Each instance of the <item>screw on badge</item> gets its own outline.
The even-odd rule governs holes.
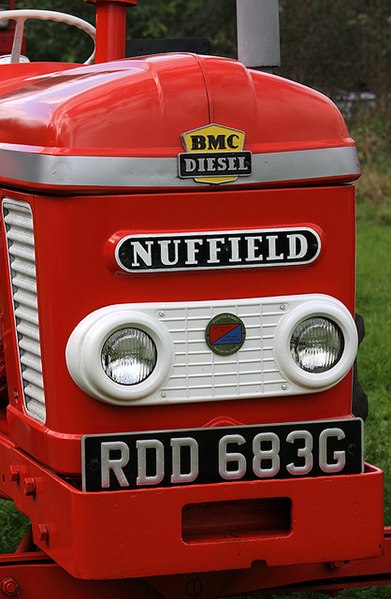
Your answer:
[[[192,579],[187,583],[186,588],[187,594],[191,597],[199,597],[203,592],[203,586],[202,582],[198,579]]]
[[[356,444],[354,443],[350,443],[347,448],[349,455],[354,456],[356,455],[358,448]]]
[[[100,463],[98,459],[94,458],[88,463],[88,467],[90,471],[95,472],[99,470],[100,468]]]
[[[242,320],[236,315],[229,313],[221,313],[212,318],[208,324],[205,331],[205,336],[206,342],[211,351],[220,356],[227,356],[237,352],[242,346],[245,340],[246,334],[245,326]]]

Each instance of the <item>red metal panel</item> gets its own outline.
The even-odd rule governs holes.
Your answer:
[[[353,188],[336,187],[260,191],[130,196],[61,198],[11,195],[32,202],[36,240],[35,244],[43,362],[48,421],[44,427],[23,416],[12,392],[9,415],[13,441],[57,471],[80,474],[80,435],[88,433],[149,430],[152,415],[156,429],[190,428],[201,427],[216,419],[255,424],[343,417],[350,413],[350,376],[329,391],[288,398],[280,397],[183,405],[123,408],[109,406],[87,396],[72,381],[65,364],[65,348],[72,329],[90,312],[107,305],[132,302],[209,300],[316,293],[323,293],[339,299],[354,313],[354,217]],[[120,276],[111,268],[112,260],[105,258],[108,241],[116,231],[157,232],[239,230],[274,227],[310,226],[320,233],[323,245],[319,258],[309,265],[286,267],[154,273]],[[5,308],[5,338],[9,386],[12,391],[20,385],[15,365],[12,312],[9,302]],[[107,219],[107,206],[111,215]]]
[[[232,61],[228,64],[216,57],[204,57],[200,64],[205,74],[210,96],[211,121],[225,124],[246,131],[248,149],[254,152],[281,151],[309,148],[318,148],[353,144],[342,115],[328,98],[294,82],[276,77],[266,73],[261,73],[245,69],[240,63]]]
[[[390,554],[391,546],[390,528],[386,527],[384,531],[384,539],[383,543],[384,553],[380,556],[371,560],[341,561],[334,561],[330,563],[309,564],[283,567],[270,567],[264,563],[257,563],[249,570],[240,572],[225,589],[225,594],[228,596],[255,591],[259,589],[276,589],[283,590],[288,593],[292,591],[326,591],[336,592],[351,587],[365,587],[391,584]],[[156,586],[164,589],[166,581],[162,578]]]
[[[345,588],[377,586],[391,584],[390,558],[391,544],[389,528],[384,530],[384,554],[376,558],[364,560],[271,567],[264,562],[257,561],[248,569],[236,571],[228,571],[155,577],[146,579],[94,581],[81,580],[72,577],[59,566],[51,561],[45,553],[35,551],[31,553],[0,555],[0,589],[4,591],[17,590],[12,596],[18,596],[22,599],[41,599],[43,590],[48,594],[55,593],[59,599],[67,599],[71,595],[83,599],[121,599],[128,595],[135,596],[139,599],[175,599],[179,597],[196,596],[202,599],[213,599],[262,591],[287,593],[297,591],[317,591],[335,593]]]
[[[5,126],[1,141],[11,143],[35,146],[38,152],[45,148],[48,153],[122,155],[175,155],[181,150],[180,136],[183,132],[208,122],[207,94],[202,73],[195,58],[190,55],[177,55],[166,59],[158,57],[148,59],[132,60],[72,69],[68,76],[61,73],[37,79],[32,87],[27,87],[15,107],[15,97],[3,98],[0,103],[0,119]],[[11,120],[6,107],[11,104],[14,110]],[[17,120],[18,131],[11,129]]]
[[[142,580],[96,581],[79,580],[72,577],[60,567],[49,560],[47,555],[40,553],[31,553],[23,556],[5,555],[0,562],[0,589],[3,596],[15,596],[21,599],[41,599],[43,595],[54,595],[59,599],[69,599],[70,596],[79,599],[122,599],[127,596],[136,597],[140,599],[158,599],[162,596],[150,586],[147,582]]]
[[[11,53],[12,47],[12,43],[14,38],[16,23],[14,20],[10,20],[7,25],[7,27],[0,29],[0,55],[6,55]],[[15,10],[15,0],[8,0],[8,2],[3,2],[3,10]],[[25,40],[23,40],[23,52],[25,52]]]

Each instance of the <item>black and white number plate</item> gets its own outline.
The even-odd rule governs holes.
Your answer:
[[[82,440],[82,474],[84,491],[108,491],[201,484],[268,479],[278,479],[362,473],[363,467],[363,424],[361,419],[345,419],[341,420],[308,422],[271,425],[197,429],[84,436]]]

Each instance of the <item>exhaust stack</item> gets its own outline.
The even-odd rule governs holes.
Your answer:
[[[138,0],[85,0],[86,3],[96,5],[96,53],[95,62],[98,63],[114,60],[124,59],[125,55],[126,31],[126,8],[137,4]]]
[[[237,28],[238,50],[238,58],[245,66],[262,70],[269,71],[274,67],[280,66],[279,9],[279,5],[278,0],[237,0]]]

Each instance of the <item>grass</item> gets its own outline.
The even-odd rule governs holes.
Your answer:
[[[369,416],[365,429],[366,453],[367,460],[381,467],[385,473],[385,524],[391,524],[391,413],[390,405],[391,391],[391,263],[390,255],[391,245],[391,120],[374,115],[369,119],[368,115],[352,125],[352,133],[358,144],[363,173],[357,185],[357,221],[358,225],[357,248],[357,312],[363,315],[365,320],[366,335],[358,355],[359,377],[369,397]]]
[[[385,518],[387,524],[391,524],[391,413],[390,405],[391,391],[391,264],[390,256],[391,242],[391,227],[361,223],[358,234],[357,289],[357,311],[365,317],[366,335],[358,355],[359,376],[369,397],[370,412],[365,428],[366,436],[366,454],[369,461],[381,467],[385,472]]]
[[[339,599],[390,599],[390,588],[386,586],[384,587],[376,587],[359,589],[347,589],[337,594]],[[320,599],[330,597],[330,595],[317,592],[299,592],[297,593],[293,593],[286,595],[269,595],[267,599]],[[242,597],[239,599],[255,599],[249,595],[248,597]]]
[[[356,121],[352,123],[351,132],[358,146],[363,174],[357,184],[358,217],[359,231],[362,225],[369,224],[385,227],[391,225],[391,118],[386,119],[375,115],[370,116],[366,114],[357,117]]]
[[[15,509],[13,503],[9,501],[0,500],[0,553],[14,552],[22,538],[29,524],[29,520],[22,514]]]

